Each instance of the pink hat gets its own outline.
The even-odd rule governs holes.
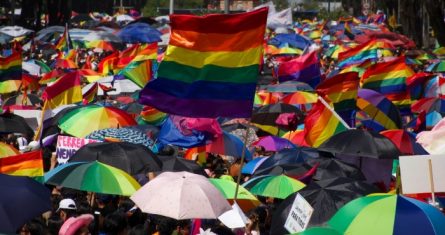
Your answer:
[[[88,226],[94,219],[93,215],[89,214],[84,214],[77,217],[72,217],[65,221],[58,233],[60,235],[73,235],[81,228],[85,226]]]

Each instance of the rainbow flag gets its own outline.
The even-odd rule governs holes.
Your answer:
[[[56,44],[55,48],[61,51],[65,51],[68,52],[72,47],[71,39],[70,38],[69,33],[68,26],[66,23],[65,28],[63,35],[61,36]]]
[[[61,105],[70,104],[82,101],[82,95],[80,74],[77,72],[71,72],[64,75],[58,79],[55,83],[50,86],[46,87],[42,95],[43,100],[45,100],[45,107],[47,104],[47,108],[53,109]]]
[[[379,41],[374,39],[359,45],[346,51],[339,54],[338,56],[339,60],[338,67],[342,68],[353,65],[360,64],[367,60],[377,61],[378,57],[378,49],[383,48],[393,48],[387,42]]]
[[[108,75],[111,71],[112,72],[116,65],[119,60],[119,55],[118,51],[115,51],[115,52],[108,56],[104,58],[99,62],[98,67],[98,72],[104,75]]]
[[[293,80],[307,83],[313,87],[317,86],[320,81],[321,76],[320,67],[320,63],[315,50],[313,52],[303,55],[299,57],[286,62],[284,62],[279,65],[277,73],[279,81],[282,82]]]
[[[346,73],[339,74],[322,82],[321,84],[317,86],[316,90],[318,94],[333,103],[335,111],[355,110],[356,106],[356,102],[360,79],[357,72],[348,72]]]
[[[150,44],[136,44],[120,53],[119,60],[117,63],[116,68],[118,69],[122,69],[126,67],[129,63],[138,61],[151,60],[156,60],[157,58],[157,52],[158,48],[157,43],[152,43]]]
[[[362,88],[371,89],[376,91],[382,94],[389,94],[405,92],[407,88],[406,82],[406,78],[411,76],[416,73],[405,63],[405,57],[403,56],[397,59],[392,61],[375,64],[369,67],[364,73],[361,80]]]
[[[263,39],[266,26],[268,8],[263,8],[258,10],[245,13],[227,15],[223,14],[215,14],[204,16],[180,15],[170,15],[172,29],[169,44],[163,60],[159,67],[158,78],[149,82],[140,93],[140,103],[152,106],[164,112],[189,117],[251,117],[253,103],[259,69],[259,65],[263,52]]]
[[[117,74],[121,75],[130,80],[140,87],[142,88],[150,81],[153,76],[153,61],[151,60],[146,60],[142,61],[133,61]]]
[[[206,163],[207,157],[206,146],[200,146],[196,147],[188,148],[184,155],[184,158],[190,160],[197,161],[200,165],[204,165]]]
[[[351,28],[348,22],[345,22],[344,27],[344,33],[349,39],[354,40],[355,38],[355,34],[353,33]]]
[[[22,72],[22,57],[20,52],[16,52],[5,58],[0,58],[0,82],[3,82],[9,80],[21,80]]]
[[[284,45],[281,47],[277,47],[273,45],[267,45],[265,49],[265,54],[270,55],[288,55],[292,54],[301,55],[303,52],[303,50],[298,48],[293,48],[288,45]]]
[[[146,123],[157,126],[161,125],[165,120],[168,116],[167,114],[160,111],[152,107],[148,106],[144,106],[144,107],[140,114],[140,118]]]
[[[333,113],[319,100],[312,108],[308,113],[305,119],[304,124],[304,134],[305,140],[307,144],[313,147],[317,147],[332,136],[341,132],[347,130],[347,129]]]
[[[96,99],[99,86],[98,87],[98,83],[94,83],[91,87],[84,92],[83,91],[82,97],[83,95],[83,100],[87,102],[87,103],[91,103]]]
[[[1,158],[0,159],[0,173],[5,174],[18,176],[41,177],[44,175],[42,153],[41,149],[37,151],[29,152],[23,154]]]

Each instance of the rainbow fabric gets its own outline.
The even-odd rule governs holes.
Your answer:
[[[148,83],[140,93],[140,103],[152,106],[164,112],[189,117],[250,117],[252,113],[253,103],[259,69],[259,65],[263,50],[263,41],[266,25],[268,8],[263,8],[258,10],[245,13],[228,15],[218,14],[204,16],[178,15],[171,15],[170,19],[172,30],[168,48],[158,71],[158,78]]]
[[[267,45],[265,51],[266,54],[271,55],[285,55],[294,54],[301,55],[303,52],[303,50],[298,48],[293,48],[288,45],[283,46],[281,47],[277,47],[273,45]]]
[[[82,94],[84,101],[88,102],[86,103],[91,103],[96,99],[98,91],[99,85],[98,87],[98,83],[94,83],[94,85],[89,89]]]
[[[108,75],[111,71],[112,72],[116,65],[119,59],[119,55],[118,51],[115,51],[115,52],[108,56],[104,58],[99,62],[98,67],[98,72],[104,75]]]
[[[286,81],[293,80],[297,81],[304,82],[314,87],[320,82],[321,75],[320,68],[320,64],[315,50],[313,52],[303,55],[295,59],[289,60],[291,61],[284,62],[279,65],[277,74],[280,82],[284,82]]]
[[[82,101],[82,95],[80,75],[78,72],[71,72],[64,75],[60,78],[53,84],[45,89],[42,95],[42,97],[45,101],[46,108],[52,109],[57,107],[61,105],[70,104]]]
[[[305,140],[307,144],[313,147],[317,147],[321,145],[325,141],[332,136],[341,132],[347,130],[347,129],[321,101],[317,101],[307,115],[304,122],[304,132]]]
[[[345,22],[344,27],[344,33],[349,39],[354,40],[355,36],[353,33],[351,28],[348,22]]]
[[[11,55],[5,58],[0,58],[0,82],[3,82],[9,80],[19,80],[21,79],[22,71],[22,59],[21,54],[20,52],[16,52]]]
[[[153,64],[152,60],[145,60],[143,61],[133,61],[122,70],[119,73],[119,75],[123,75],[126,78],[130,80],[140,87],[142,88],[150,81],[153,76],[153,72],[152,66],[153,68]]]
[[[152,107],[146,106],[144,106],[144,107],[140,114],[140,118],[145,122],[149,124],[157,126],[160,125],[164,122],[168,115]]]
[[[157,43],[152,43],[150,44],[136,44],[120,53],[119,60],[117,63],[116,68],[118,69],[122,69],[126,67],[129,63],[138,61],[149,60],[156,60],[157,58]]]
[[[44,175],[42,153],[39,149],[39,151],[28,152],[23,154],[2,158],[0,158],[0,173],[5,174],[19,176],[40,177]]]
[[[353,65],[360,64],[367,60],[377,61],[378,57],[377,49],[382,48],[386,48],[391,47],[387,43],[380,41],[375,40],[371,40],[367,42],[350,49],[344,52],[340,53],[338,57],[339,59],[338,68],[344,68]]]
[[[335,76],[326,80],[319,85],[316,90],[320,96],[325,97],[332,102],[336,111],[353,110],[356,108],[356,102],[359,85],[359,77],[357,72],[347,72]]]
[[[55,48],[61,51],[65,51],[68,52],[71,48],[71,42],[69,34],[69,31],[67,26],[66,24],[65,29],[63,35],[61,36],[56,45]]]
[[[391,94],[405,92],[407,88],[406,82],[406,78],[411,76],[416,73],[405,63],[405,57],[399,57],[398,59],[388,62],[379,63],[371,66],[367,69],[363,75],[361,80],[362,88],[371,89],[383,94]]]

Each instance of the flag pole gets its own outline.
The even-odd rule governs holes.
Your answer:
[[[34,141],[38,141],[40,138],[43,127],[43,124],[44,120],[43,120],[45,116],[45,112],[46,112],[48,108],[47,109],[48,104],[46,103],[49,101],[45,100],[41,113],[40,117],[40,121],[39,125],[37,129],[37,131],[34,136]]]
[[[242,168],[243,168],[245,156],[246,154],[245,152],[247,148],[247,142],[250,130],[250,119],[249,119],[245,135],[244,134],[243,146],[240,163],[240,168],[238,172],[236,184],[234,199],[234,203],[236,203],[237,198],[240,184]]]
[[[318,98],[325,107],[330,110],[333,115],[348,129],[354,129],[350,127],[340,116],[324,99],[320,96],[318,96]]]

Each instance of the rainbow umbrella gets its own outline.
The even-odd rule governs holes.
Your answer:
[[[169,115],[156,109],[152,107],[148,106],[144,106],[140,114],[139,118],[141,122],[152,125],[158,126],[162,125],[168,116]]]
[[[341,233],[334,229],[326,227],[311,227],[301,232],[292,234],[290,235],[342,235]]]
[[[426,203],[400,195],[394,194],[373,194],[356,199],[350,202],[344,206],[329,220],[328,225],[343,234],[354,235],[395,235],[418,234],[445,234],[445,216],[436,208]]]
[[[293,93],[288,95],[283,98],[282,102],[286,104],[293,104],[291,105],[301,104],[316,103],[318,99],[317,98],[317,94],[309,92],[303,91],[297,91]]]
[[[387,130],[380,133],[381,134],[391,140],[394,144],[399,150],[402,154],[411,155],[428,155],[428,153],[420,144],[416,142],[416,136],[414,133],[406,131],[407,130],[398,129],[396,130]]]
[[[13,92],[18,91],[19,87],[21,86],[22,82],[21,80],[5,80],[7,81],[0,82],[0,94],[5,94]]]
[[[279,151],[283,149],[290,148],[295,148],[296,146],[291,142],[287,139],[282,138],[275,136],[263,136],[265,137],[261,137],[256,141],[251,144],[254,146],[260,146],[264,147],[266,151]]]
[[[430,72],[445,72],[445,61],[441,60],[438,62],[433,63],[425,69],[425,71]]]
[[[245,146],[242,140],[236,136],[223,131],[223,135],[220,136],[214,140],[210,144],[206,145],[206,152],[237,157],[241,157],[243,152],[244,152],[245,159],[250,160],[252,157],[250,152]]]
[[[244,211],[248,211],[260,205],[261,203],[255,196],[242,186],[240,185],[238,189],[236,202],[243,210]],[[236,183],[233,181],[225,179],[211,178],[210,181],[222,194],[224,198],[228,199],[230,204],[233,204],[235,193],[236,187]]]
[[[435,111],[442,114],[445,114],[445,100],[444,100],[440,98],[422,98],[411,105],[411,111],[417,113],[421,113],[419,112],[425,111],[428,113]]]
[[[17,155],[20,154],[18,150],[14,147],[8,144],[1,142],[0,143],[0,158],[11,156]]]
[[[59,125],[60,129],[71,135],[82,138],[94,131],[109,128],[116,128],[128,126],[137,125],[135,121],[129,114],[124,111],[117,108],[107,106],[93,105],[88,105],[71,111],[64,115],[59,121]]]
[[[267,175],[258,180],[255,179],[256,177],[250,180],[242,185],[247,189],[253,194],[267,197],[271,197],[283,199],[287,197],[293,193],[298,191],[305,187],[306,185],[298,180],[287,176],[283,174],[276,176]]]
[[[61,186],[74,189],[99,193],[118,195],[129,196],[136,192],[141,187],[137,181],[131,176],[122,170],[97,161],[91,162],[74,162],[61,165],[46,173],[44,177],[47,184]]]
[[[375,91],[368,89],[359,89],[356,103],[358,108],[364,111],[372,120],[377,122],[381,125],[387,129],[398,129],[402,127],[402,120],[398,108],[389,100],[383,95]]]
[[[112,51],[114,50],[113,45],[109,42],[102,40],[92,40],[94,41],[87,42],[86,45],[87,48],[99,48],[105,51]]]

